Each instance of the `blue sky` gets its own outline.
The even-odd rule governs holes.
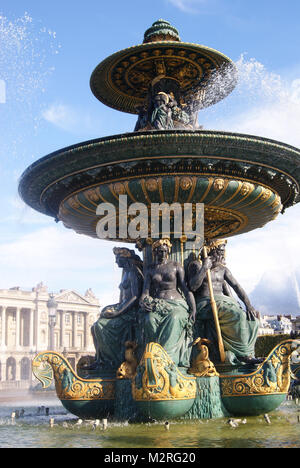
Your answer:
[[[110,2],[66,0],[39,1],[33,0],[2,0],[0,9],[0,145],[1,190],[0,249],[0,289],[19,285],[28,288],[43,280],[51,290],[74,289],[81,293],[91,286],[98,295],[103,305],[116,299],[120,273],[113,263],[112,244],[83,237],[65,229],[50,218],[37,214],[22,204],[17,193],[18,179],[25,168],[38,158],[65,146],[89,139],[133,130],[136,117],[107,108],[95,99],[89,88],[89,79],[93,70],[100,61],[116,51],[142,42],[144,32],[156,19],[163,18],[171,22],[179,30],[182,41],[199,43],[219,50],[237,63],[240,73],[240,82],[236,89],[227,99],[202,113],[199,119],[204,128],[242,132],[269,137],[300,147],[300,47],[299,30],[300,2],[296,0],[281,1],[273,0],[156,0],[141,3],[135,0]],[[300,208],[295,206],[264,228],[230,240],[228,248],[228,263],[234,275],[251,295],[253,304],[265,313],[298,311],[297,290],[300,278]],[[5,103],[1,87],[5,83]]]

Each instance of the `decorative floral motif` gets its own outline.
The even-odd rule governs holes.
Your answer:
[[[266,359],[259,367],[256,371],[248,375],[221,377],[221,382],[222,396],[226,397],[230,396],[251,395],[276,394],[287,393],[290,385],[290,375],[291,371],[290,366],[290,357],[292,352],[296,349],[300,347],[300,342],[295,340],[288,340],[276,346]]]
[[[42,384],[44,389],[45,388],[49,387],[54,377],[55,383],[57,395],[60,400],[101,400],[114,399],[114,379],[95,379],[91,380],[83,379],[77,376],[66,359],[62,356],[60,354],[49,351],[38,354],[33,361],[33,372],[35,376]]]

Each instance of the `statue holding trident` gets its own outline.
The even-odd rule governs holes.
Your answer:
[[[203,250],[203,264],[198,260],[192,262],[189,266],[189,285],[195,296],[197,311],[195,326],[196,335],[210,340],[214,345],[211,354],[214,359],[222,362],[226,360],[247,363],[255,363],[254,350],[259,325],[258,314],[252,306],[246,293],[235,279],[225,264],[225,252],[226,240],[211,241]],[[245,304],[245,311],[232,296],[230,287],[234,290],[238,297]]]

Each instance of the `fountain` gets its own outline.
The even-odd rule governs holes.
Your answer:
[[[101,62],[92,73],[90,84],[93,94],[106,105],[120,111],[138,115],[134,132],[96,139],[59,150],[33,163],[22,175],[19,187],[20,196],[28,205],[81,234],[96,238],[105,232],[108,240],[136,245],[143,258],[130,248],[114,247],[114,253],[122,274],[120,302],[103,308],[99,319],[92,328],[96,351],[94,363],[76,373],[65,358],[52,350],[38,354],[33,362],[33,372],[46,388],[54,377],[58,396],[67,410],[81,418],[154,419],[170,419],[179,417],[187,419],[217,418],[226,415],[251,415],[264,414],[278,407],[285,398],[290,384],[290,356],[298,353],[300,341],[290,339],[279,344],[262,360],[253,357],[258,325],[258,317],[246,294],[225,265],[224,250],[228,238],[262,227],[299,201],[300,167],[300,152],[297,148],[262,137],[203,129],[198,123],[198,112],[225,98],[234,88],[238,79],[236,67],[230,59],[217,51],[201,45],[182,42],[176,29],[166,21],[158,20],[145,33],[143,43],[115,53]],[[180,231],[183,222],[172,215],[167,237],[160,224],[155,236],[148,215],[156,204],[161,206],[159,221],[164,222],[166,205],[203,207],[203,230]],[[133,212],[138,203],[140,212],[145,206],[146,214],[140,222],[139,236],[132,235]],[[232,297],[231,287],[246,306],[244,311]]]

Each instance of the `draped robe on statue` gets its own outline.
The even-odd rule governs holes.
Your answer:
[[[231,351],[237,358],[247,356],[255,356],[255,351],[254,349],[257,336],[259,324],[258,320],[249,321],[244,310],[240,306],[233,298],[222,295],[216,295],[214,298],[217,306],[219,323],[223,340],[225,351]],[[197,312],[195,327],[195,336],[200,336],[211,340],[213,344],[213,348],[218,349],[218,343],[216,329],[211,306],[211,301],[209,297],[203,297],[196,300]]]
[[[185,300],[175,300],[153,299],[151,303],[152,305],[152,311],[144,315],[144,335],[146,343],[153,342],[157,342],[162,346],[177,366],[182,367],[188,367],[190,362],[191,348],[190,344],[193,337],[192,328],[190,317],[189,307]]]

